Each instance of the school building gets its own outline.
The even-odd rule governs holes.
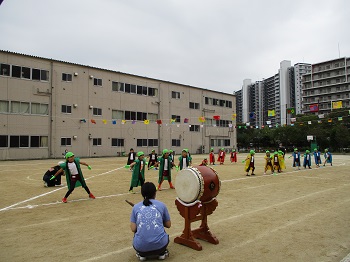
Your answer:
[[[72,151],[79,157],[121,156],[132,148],[136,151],[143,151],[148,155],[154,148],[159,154],[164,148],[173,149],[177,154],[184,148],[188,148],[191,153],[208,153],[212,146],[216,151],[222,147],[228,149],[236,147],[237,139],[235,118],[236,100],[234,95],[192,86],[78,64],[0,50],[0,160],[23,159],[60,158],[65,150]]]

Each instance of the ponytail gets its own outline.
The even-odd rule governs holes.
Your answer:
[[[156,192],[156,188],[154,184],[150,182],[147,182],[143,184],[141,189],[141,193],[144,199],[143,204],[143,205],[148,206],[152,204],[152,202],[150,200],[155,198]]]
[[[143,202],[143,205],[146,206],[152,205],[152,202],[149,200],[151,199],[145,198]]]

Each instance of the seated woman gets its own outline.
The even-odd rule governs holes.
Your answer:
[[[164,228],[170,228],[171,226],[170,216],[165,204],[155,199],[156,195],[156,188],[154,184],[150,182],[145,182],[140,190],[144,200],[134,205],[130,218],[131,224],[131,231],[135,233],[133,240],[133,246],[136,251],[136,255],[140,261],[144,261],[149,257],[158,257],[158,259],[163,260],[168,256],[167,248],[169,241],[169,235],[166,233]]]
[[[55,175],[58,170],[60,170],[60,164],[64,162],[62,161],[60,161],[57,166],[52,167],[48,170],[46,172],[43,177],[44,185],[46,187],[63,186],[65,185],[61,184],[61,175],[65,174],[62,172],[53,179],[51,181],[52,176]]]

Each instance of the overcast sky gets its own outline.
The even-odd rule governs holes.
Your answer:
[[[58,0],[4,0],[0,7],[0,49],[83,64],[200,87],[231,93],[241,88],[243,79],[249,78],[254,81],[269,77],[276,73],[282,60],[291,60],[292,64],[300,62],[315,63],[339,57],[338,42],[341,57],[350,56],[350,0],[344,0],[240,0]]]

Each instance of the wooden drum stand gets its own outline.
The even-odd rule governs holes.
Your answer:
[[[187,204],[183,202],[178,198],[174,201],[180,214],[185,220],[185,227],[181,236],[174,239],[174,242],[180,244],[187,246],[198,251],[202,250],[202,245],[194,239],[201,239],[213,244],[218,244],[219,240],[210,232],[207,222],[207,216],[213,213],[218,205],[218,201],[214,198],[208,202],[202,202],[198,200],[191,204]],[[201,220],[201,224],[199,228],[191,231],[191,223]]]

